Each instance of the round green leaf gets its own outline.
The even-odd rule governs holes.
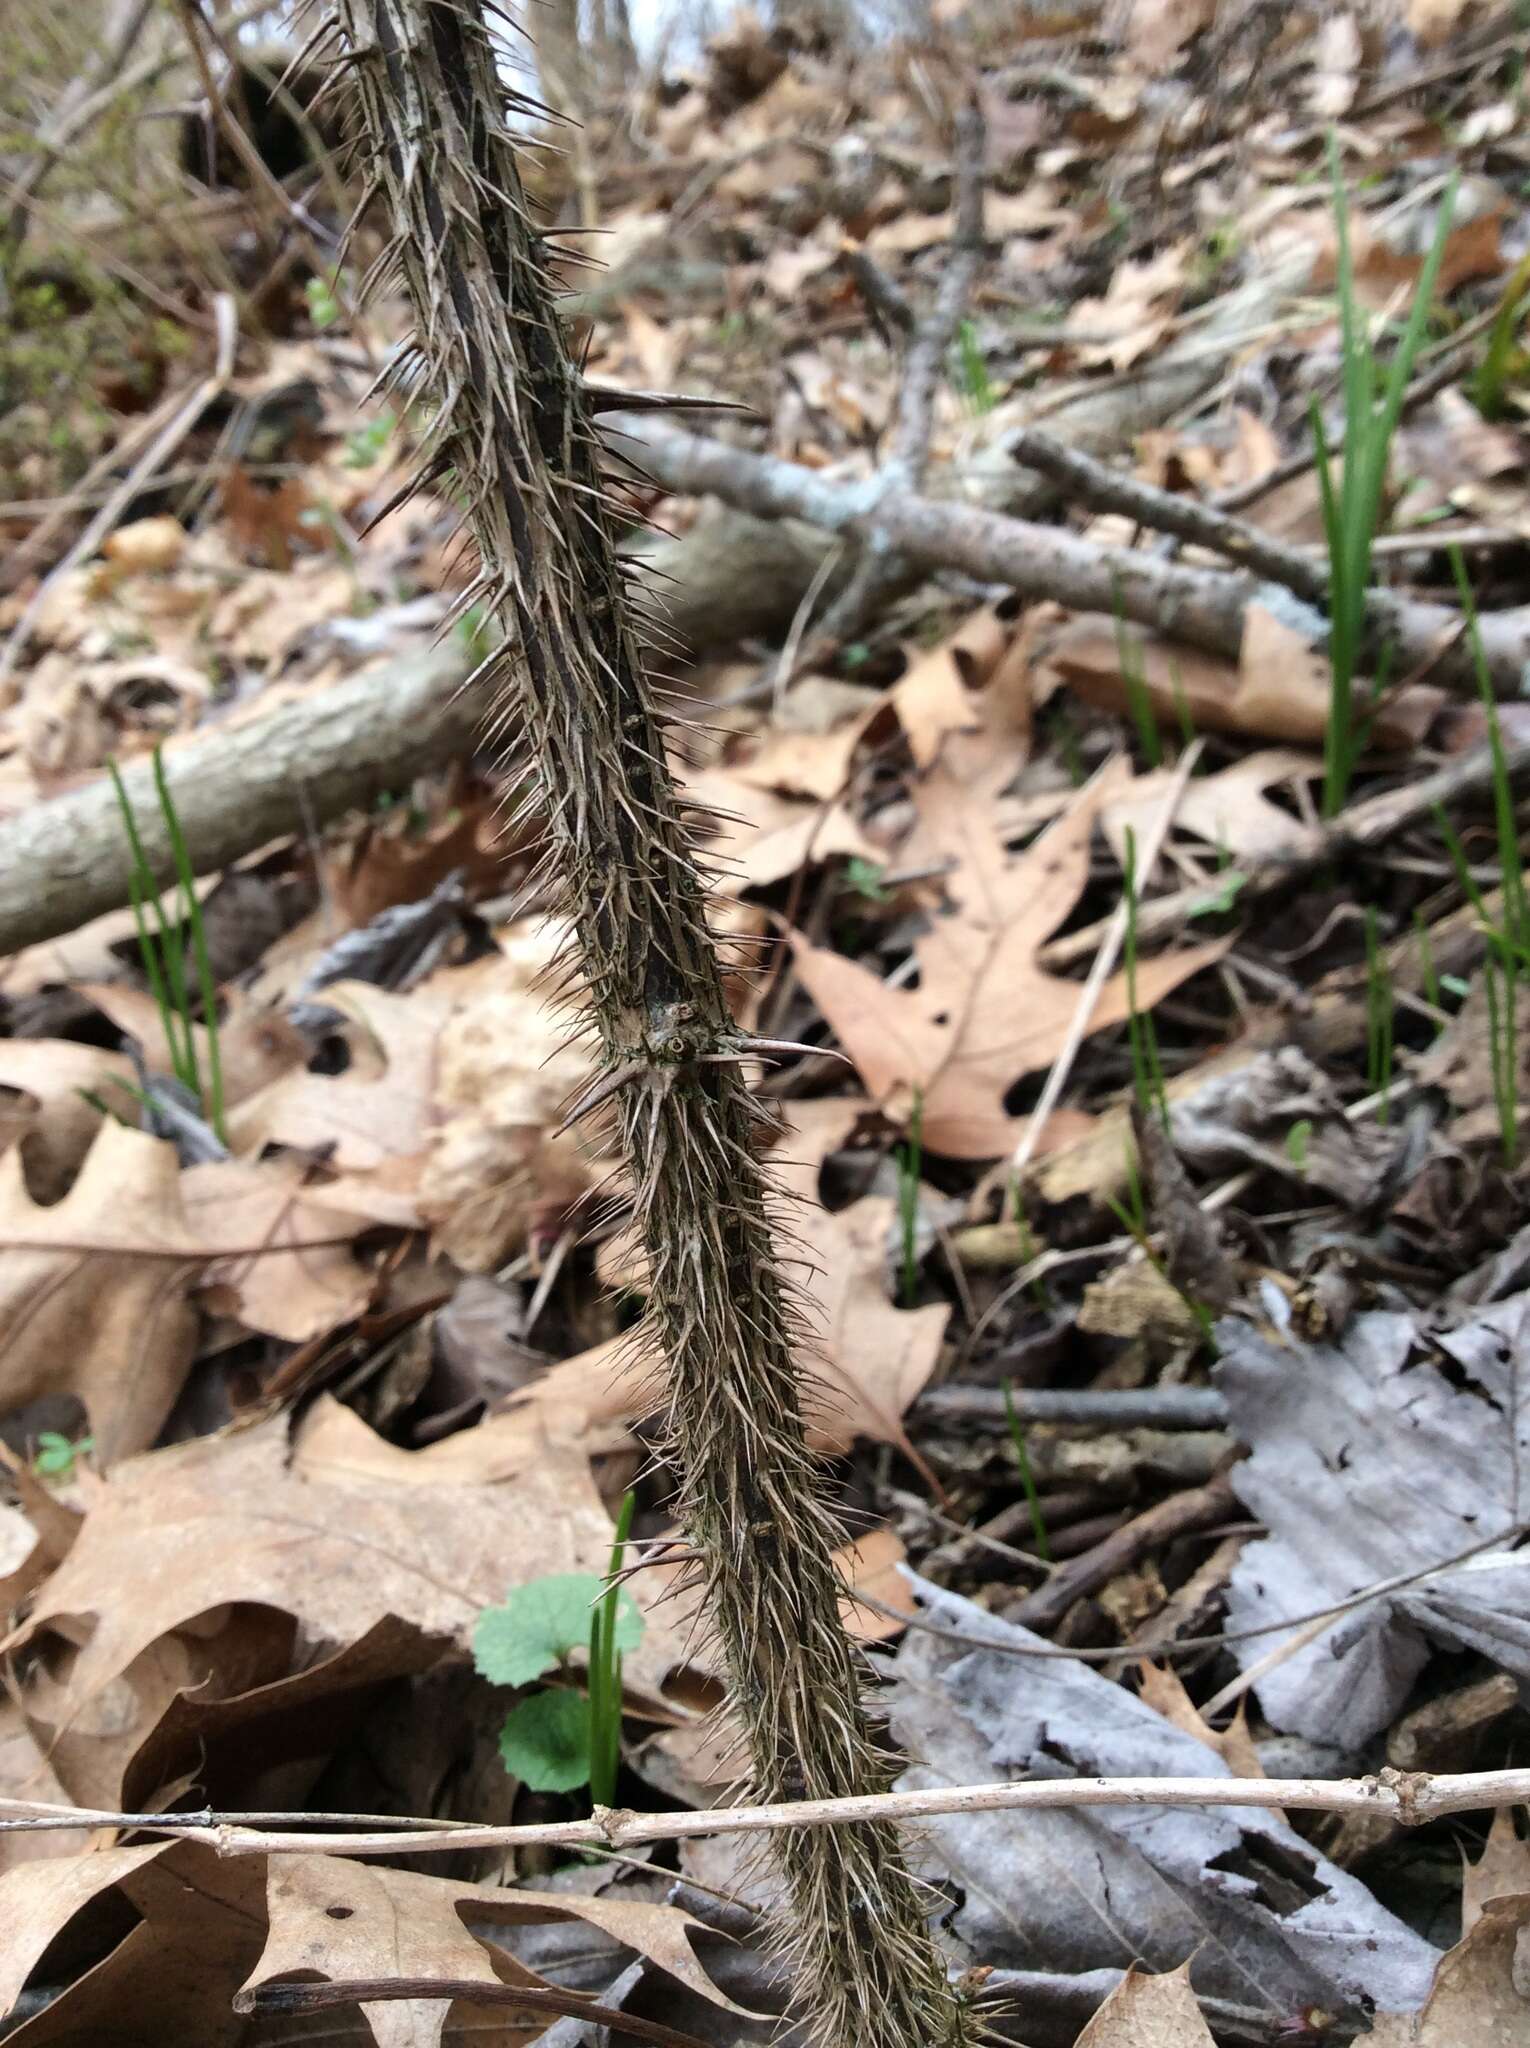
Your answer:
[[[532,1791],[569,1792],[589,1781],[590,1715],[587,1697],[569,1690],[548,1688],[533,1693],[513,1707],[503,1726],[499,1747],[506,1768]]]
[[[603,1591],[603,1581],[591,1572],[550,1575],[513,1589],[502,1606],[483,1611],[474,1631],[474,1662],[480,1674],[495,1684],[518,1686],[534,1681],[576,1650],[587,1648],[595,1604]],[[622,1652],[636,1648],[642,1634],[642,1615],[625,1588],[618,1595],[614,1648]]]

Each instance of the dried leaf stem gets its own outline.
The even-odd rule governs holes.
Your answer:
[[[804,1442],[793,1319],[773,1244],[754,1105],[738,1071],[745,1044],[729,1013],[683,807],[675,791],[617,552],[589,399],[569,349],[525,196],[485,0],[337,0],[336,13],[393,233],[387,256],[401,269],[416,321],[415,353],[438,408],[423,454],[426,474],[452,471],[480,557],[480,580],[465,596],[501,617],[524,670],[495,654],[479,676],[501,726],[518,721],[539,776],[603,1068],[611,1076],[649,1269],[648,1335],[670,1366],[669,1429],[687,1534],[700,1556],[740,1718],[748,1729],[754,1790],[763,1802],[872,1799],[858,1824],[837,1830],[787,1829],[776,1842],[801,1997],[815,2038],[829,2048],[957,2048],[968,2026],[894,1832],[875,1803],[889,1770],[866,1720],[853,1649],[838,1620],[833,1528]]]

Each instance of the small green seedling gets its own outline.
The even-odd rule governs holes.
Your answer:
[[[387,451],[396,427],[396,420],[391,412],[385,411],[376,418],[353,430],[346,436],[344,462],[347,468],[361,470],[371,468]]]
[[[915,1088],[906,1141],[897,1148],[898,1186],[898,1208],[901,1244],[901,1288],[904,1307],[914,1306],[918,1291],[918,1242],[920,1178],[922,1165],[922,1094]]]
[[[1030,1462],[1024,1433],[1015,1410],[1012,1381],[1002,1382],[1006,1417],[1019,1468],[1022,1486],[1028,1506],[1038,1556],[1043,1563],[1051,1564],[1052,1556],[1044,1516]]]
[[[1324,816],[1333,817],[1344,806],[1356,764],[1367,742],[1375,699],[1385,684],[1386,649],[1378,666],[1375,691],[1365,707],[1357,703],[1356,686],[1365,652],[1367,599],[1373,547],[1381,514],[1389,451],[1432,304],[1453,212],[1455,179],[1450,180],[1441,203],[1433,242],[1423,267],[1409,315],[1384,381],[1381,375],[1356,285],[1338,140],[1330,130],[1328,148],[1338,249],[1338,294],[1341,324],[1344,430],[1341,472],[1336,482],[1320,409],[1314,400],[1310,415],[1328,553],[1331,685],[1325,740]]]
[[[316,330],[324,331],[334,326],[341,319],[341,308],[335,291],[335,282],[320,276],[313,276],[308,279],[304,287],[304,295],[311,323]]]
[[[608,1581],[589,1573],[552,1574],[512,1590],[504,1605],[480,1613],[473,1637],[474,1664],[480,1675],[497,1685],[524,1687],[555,1669],[568,1676],[570,1657],[581,1648],[588,1654],[586,1694],[566,1686],[538,1689],[511,1708],[501,1733],[500,1751],[507,1768],[533,1791],[569,1792],[588,1782],[596,1803],[611,1804],[620,1754],[622,1654],[639,1646],[644,1621],[631,1595],[616,1580],[630,1529],[635,1496],[629,1491],[619,1513]]]
[[[1313,1125],[1311,1119],[1303,1118],[1294,1122],[1287,1131],[1285,1145],[1287,1155],[1296,1171],[1304,1176],[1308,1168]]]
[[[173,1074],[190,1091],[218,1139],[227,1146],[216,988],[188,846],[166,777],[160,748],[152,756],[155,788],[181,892],[174,917],[170,915],[150,867],[121,773],[114,759],[107,763],[131,852],[129,892],[145,976],[158,1009]],[[188,978],[183,930],[188,933],[196,972],[208,1066],[205,1087],[192,1015],[194,999]],[[146,909],[152,909],[155,929],[150,930]]]
[[[88,1434],[74,1441],[60,1432],[39,1431],[36,1441],[36,1448],[31,1461],[33,1473],[42,1478],[54,1478],[66,1481],[72,1477],[78,1460],[91,1454],[94,1449],[94,1438]]]
[[[996,404],[996,396],[972,320],[962,320],[957,330],[955,349],[958,388],[970,411],[979,415],[990,413]]]
[[[872,903],[882,903],[889,900],[890,894],[882,879],[886,871],[884,865],[853,855],[847,862],[845,880],[848,888]]]

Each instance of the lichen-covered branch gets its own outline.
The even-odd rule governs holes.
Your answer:
[[[669,1363],[671,1440],[686,1527],[701,1558],[740,1716],[749,1731],[755,1796],[767,1801],[849,1796],[881,1789],[888,1774],[860,1701],[854,1652],[838,1621],[835,1536],[804,1441],[791,1309],[777,1268],[753,1104],[738,1070],[745,1046],[727,1005],[682,805],[671,780],[606,501],[588,395],[572,362],[522,185],[484,0],[336,0],[414,318],[425,384],[439,402],[425,463],[454,470],[483,566],[469,601],[493,606],[519,650],[519,669],[488,663],[481,690],[498,717],[517,719],[540,777],[604,1069],[613,1078],[649,1270],[649,1333]],[[840,2048],[939,2048],[965,2039],[965,2020],[891,1827],[875,1823],[834,1832],[787,1831],[778,1844],[804,2005],[818,2040]]]

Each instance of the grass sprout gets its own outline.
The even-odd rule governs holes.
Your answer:
[[[160,748],[152,756],[155,789],[177,876],[179,900],[172,916],[155,880],[121,773],[114,759],[108,766],[131,853],[129,892],[144,972],[160,1016],[173,1075],[191,1092],[220,1142],[228,1144],[224,1112],[224,1087],[217,1012],[217,990],[188,847],[166,776]],[[207,1072],[204,1080],[192,1012],[199,1000],[206,1042]],[[188,976],[187,936],[197,984],[195,999]]]
[[[1330,818],[1344,807],[1356,764],[1368,737],[1371,712],[1357,702],[1356,686],[1365,649],[1366,606],[1373,547],[1381,513],[1389,451],[1435,293],[1454,206],[1455,178],[1446,185],[1431,244],[1403,331],[1384,378],[1378,365],[1356,285],[1347,207],[1337,141],[1330,130],[1328,146],[1337,239],[1344,432],[1341,470],[1336,480],[1320,410],[1315,400],[1310,413],[1329,562],[1331,690],[1324,751],[1323,813]],[[1383,650],[1370,703],[1384,686],[1387,650]]]

